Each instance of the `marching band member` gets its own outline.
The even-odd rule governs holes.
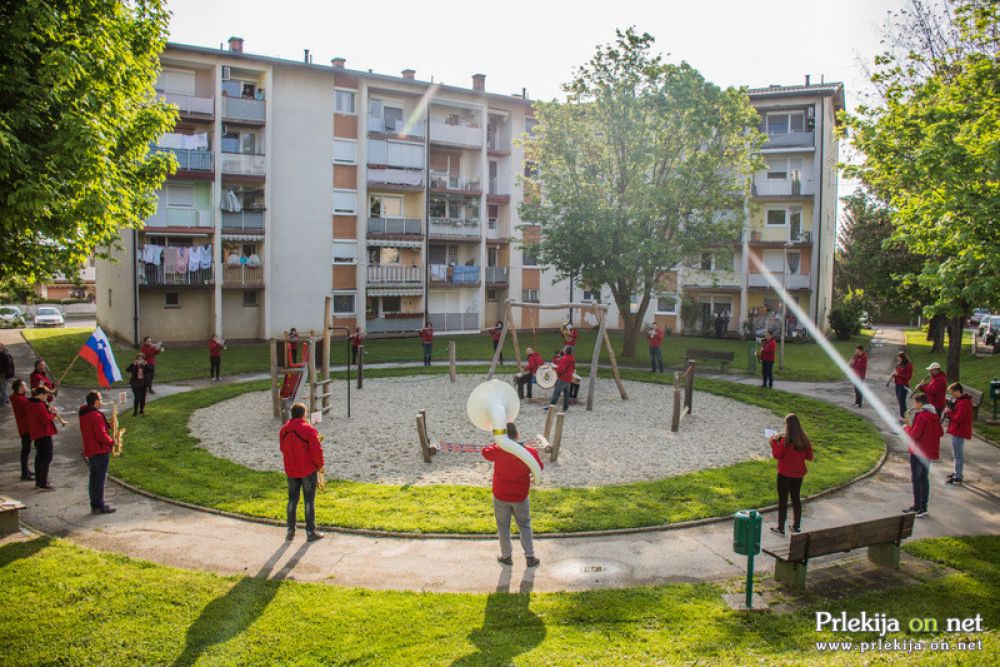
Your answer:
[[[217,382],[221,381],[220,373],[221,371],[221,360],[222,352],[225,348],[225,342],[219,340],[218,336],[213,334],[208,343],[210,358],[210,377]]]
[[[903,428],[909,437],[908,449],[914,500],[912,506],[904,510],[904,513],[915,512],[918,518],[926,517],[928,513],[929,488],[929,470],[932,461],[939,459],[940,442],[943,432],[938,414],[926,394],[918,392],[911,397],[917,411],[912,424]]]
[[[315,497],[318,481],[318,471],[324,467],[324,457],[317,429],[305,419],[307,407],[302,403],[295,403],[291,408],[291,418],[284,424],[278,436],[288,485],[288,500],[286,510],[287,532],[286,540],[290,541],[294,539],[298,501],[301,492],[304,503],[305,519],[308,542],[320,540],[324,535],[315,530]]]
[[[527,358],[524,367],[524,372],[515,376],[519,398],[524,400],[525,386],[527,389],[527,398],[532,399],[532,382],[538,369],[542,366],[544,362],[540,354],[529,347],[526,350]]]
[[[866,376],[868,361],[868,357],[864,350],[864,345],[857,345],[849,364],[855,373],[862,382],[865,380]],[[863,399],[861,391],[854,386],[855,400],[853,407],[862,407]]]
[[[499,346],[503,328],[503,321],[498,321],[495,326],[489,330],[491,336],[494,354]],[[504,364],[502,350],[498,359],[501,366]]]
[[[935,409],[940,417],[943,417],[946,401],[947,385],[948,383],[946,375],[942,372],[939,362],[932,362],[927,368],[930,374],[930,378],[916,387],[916,391],[926,394],[928,401]]]
[[[28,390],[23,380],[15,379],[12,384],[10,400],[21,445],[20,456],[21,480],[26,481],[31,481],[35,479],[35,474],[29,470],[28,463],[32,440],[30,434],[27,413],[29,406]]]
[[[156,368],[156,358],[164,349],[162,343],[158,344],[152,342],[150,337],[146,336],[143,341],[140,351],[144,357],[147,366],[146,375],[146,389],[149,394],[156,394],[153,388],[153,384]]]
[[[564,346],[572,353],[575,349],[578,336],[578,332],[572,323],[568,322],[561,327],[561,331],[564,341]]]
[[[420,337],[422,342],[422,346],[424,366],[430,366],[433,347],[434,329],[433,325],[430,321],[426,321],[426,326],[418,331]]]
[[[761,342],[758,353],[762,368],[762,387],[769,388],[773,388],[773,369],[776,353],[777,343],[771,330],[767,330],[765,337]]]
[[[555,368],[558,378],[549,405],[546,409],[557,404],[560,394],[563,394],[563,412],[567,412],[569,407],[570,391],[575,371],[576,364],[572,348],[567,345],[562,356],[555,363]]]
[[[40,387],[45,390],[46,398],[46,402],[51,403],[54,399],[56,392],[56,387],[54,382],[52,382],[46,362],[42,359],[37,359],[34,364],[34,368],[29,377],[29,383],[34,397],[34,390]]]
[[[649,342],[649,352],[651,363],[651,372],[655,373],[658,366],[659,372],[664,373],[664,363],[662,351],[662,345],[664,338],[664,332],[655,321],[651,325],[647,335]]]
[[[89,483],[88,487],[90,504],[92,514],[107,514],[114,513],[116,509],[107,505],[104,500],[104,488],[114,440],[111,434],[111,427],[104,414],[100,411],[101,395],[94,390],[86,395],[86,404],[79,409],[79,423],[82,440],[82,454],[88,464],[89,472]]]
[[[527,567],[537,567],[541,561],[534,556],[532,530],[530,520],[529,492],[531,480],[529,467],[512,454],[505,451],[494,443],[482,449],[482,457],[494,463],[492,481],[493,503],[501,551],[498,561],[506,565],[512,565],[512,543],[510,529],[511,516],[515,520],[519,529],[519,537],[524,553]],[[540,468],[544,466],[535,448],[526,446],[518,440],[518,432],[514,423],[507,423],[507,436],[526,449],[537,461]]]
[[[133,393],[133,417],[144,413],[147,392],[149,380],[150,368],[147,364],[145,356],[141,353],[135,357],[134,362],[126,367],[125,371],[130,374],[129,383]]]
[[[53,455],[53,437],[57,432],[54,415],[51,408],[43,398],[49,391],[43,387],[36,387],[32,392],[32,397],[28,402],[26,416],[29,433],[35,448],[35,488],[46,491],[52,491],[56,488],[48,482],[49,469]]]
[[[365,336],[360,327],[356,327],[355,332],[350,335],[352,353],[351,362],[352,365],[356,365],[360,348],[364,344]]]
[[[895,393],[899,405],[900,419],[905,419],[907,407],[907,403],[908,391],[913,372],[913,365],[905,353],[906,352],[900,351],[897,356],[898,360],[895,368],[890,376],[890,381],[894,381]]]

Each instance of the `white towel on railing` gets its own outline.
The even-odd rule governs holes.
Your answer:
[[[448,265],[432,264],[430,267],[431,279],[438,281],[447,281],[448,269]]]
[[[210,244],[201,248],[199,268],[202,269],[210,269],[213,262],[213,246]]]
[[[141,259],[142,262],[156,266],[160,266],[161,262],[161,257],[163,250],[163,246],[152,244],[145,244],[143,247]]]

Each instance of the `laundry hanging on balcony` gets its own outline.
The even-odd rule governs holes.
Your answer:
[[[159,146],[167,148],[193,150],[208,150],[208,137],[207,133],[186,134],[174,133],[168,133],[161,136],[157,142]]]
[[[204,270],[211,268],[213,261],[213,246],[210,244],[202,247],[200,255],[199,269]]]
[[[231,190],[226,190],[222,197],[222,200],[220,206],[223,211],[235,213],[240,213],[242,210],[242,204],[239,198],[234,191],[230,189]]]
[[[160,266],[161,262],[161,258],[164,248],[164,246],[153,244],[145,244],[142,251],[141,260],[144,263],[156,266]]]

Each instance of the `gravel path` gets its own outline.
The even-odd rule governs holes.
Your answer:
[[[780,420],[768,411],[703,392],[695,393],[693,414],[684,417],[679,434],[669,433],[671,387],[626,381],[630,401],[621,401],[612,382],[602,382],[597,388],[594,411],[589,413],[582,406],[572,406],[566,416],[559,462],[546,464],[542,487],[585,487],[649,480],[770,455],[762,429],[780,427]],[[466,417],[466,398],[482,377],[460,375],[454,385],[444,376],[419,376],[367,380],[364,390],[352,393],[352,419],[346,420],[344,400],[336,401],[333,417],[322,422],[328,477],[391,484],[453,484],[489,486],[492,465],[477,454],[439,452],[430,465],[421,461],[414,418],[417,409],[428,409],[428,430],[433,442],[486,444],[490,436],[474,428]],[[255,391],[194,412],[188,426],[211,453],[259,470],[281,470],[281,458],[276,436],[280,423],[271,417],[269,393]],[[524,402],[517,421],[523,436],[532,437],[544,429],[543,402]]]

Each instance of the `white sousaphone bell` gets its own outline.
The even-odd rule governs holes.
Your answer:
[[[554,387],[558,378],[557,373],[553,365],[547,363],[539,367],[535,376],[538,386],[544,389],[550,389]]]
[[[467,401],[467,413],[470,420],[478,429],[492,433],[496,446],[520,459],[529,469],[533,481],[537,482],[541,475],[540,465],[532,455],[522,446],[507,437],[506,425],[517,417],[520,407],[520,401],[513,387],[499,380],[494,379],[480,384],[471,393]]]

